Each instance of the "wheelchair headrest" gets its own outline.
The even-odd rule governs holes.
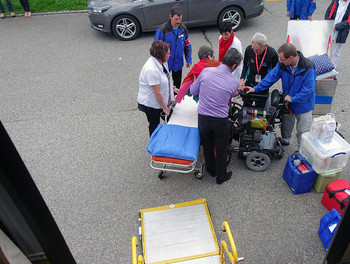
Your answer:
[[[277,107],[279,103],[280,95],[279,91],[276,89],[274,89],[271,94],[271,106],[276,107]]]

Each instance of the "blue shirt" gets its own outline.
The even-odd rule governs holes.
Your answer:
[[[179,29],[177,28],[173,28],[173,31],[176,36],[178,35],[178,33]]]
[[[214,117],[221,118],[225,118],[228,116],[229,108],[228,104],[237,91],[239,83],[234,77],[231,70],[228,66],[222,64],[217,67],[210,67],[203,69],[198,78],[190,87],[190,91],[192,95],[200,94],[199,98],[198,113],[201,115]]]

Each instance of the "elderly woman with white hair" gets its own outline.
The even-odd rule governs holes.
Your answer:
[[[268,72],[274,68],[278,62],[278,55],[275,49],[267,44],[267,38],[264,34],[260,33],[255,33],[252,39],[252,44],[247,47],[244,54],[243,68],[242,73],[240,79],[240,90],[243,90],[245,86],[253,87],[260,83],[262,79],[266,76]],[[264,107],[265,102],[255,102],[256,107]],[[253,100],[244,102],[244,106],[250,106],[253,104]],[[270,90],[266,90],[261,92],[263,94],[268,94]]]

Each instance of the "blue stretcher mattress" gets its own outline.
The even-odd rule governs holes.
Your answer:
[[[166,124],[159,124],[155,131],[153,133],[150,139],[149,143],[147,147],[148,152],[153,156],[165,157],[169,158],[182,159],[194,161],[197,161],[197,157],[199,149],[200,143],[200,137],[199,133],[198,128],[192,127],[187,127],[178,125]]]

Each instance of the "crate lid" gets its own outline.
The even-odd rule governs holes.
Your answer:
[[[323,143],[318,140],[314,140],[310,137],[310,133],[308,132],[302,134],[302,140],[301,145],[305,144],[309,145],[323,155],[333,155],[342,152],[350,152],[350,144],[346,141],[337,133],[335,133],[331,142],[329,143]]]
[[[321,173],[319,175],[323,177],[329,177],[330,175],[335,176],[336,173],[342,172],[342,168],[336,168],[334,169],[328,170]]]

